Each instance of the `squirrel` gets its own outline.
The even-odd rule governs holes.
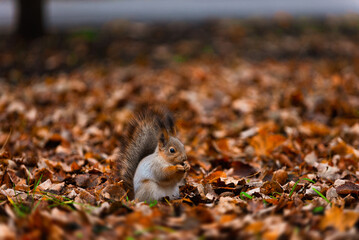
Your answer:
[[[170,112],[164,108],[151,108],[137,113],[128,123],[127,130],[120,140],[121,146],[118,161],[118,172],[125,185],[128,190],[128,197],[137,199],[140,201],[151,201],[158,200],[167,196],[174,199],[179,197],[179,186],[184,178],[186,173],[190,167],[187,161],[187,157],[183,144],[176,136],[176,130],[174,118]]]

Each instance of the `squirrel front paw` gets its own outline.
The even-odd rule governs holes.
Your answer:
[[[183,166],[186,172],[191,168],[190,165],[186,160],[184,163],[183,161]]]
[[[177,164],[176,167],[177,172],[185,172],[186,171],[184,166],[179,164]]]
[[[186,161],[181,164],[177,164],[176,167],[177,171],[182,172],[187,172],[190,168],[190,166],[188,162]]]

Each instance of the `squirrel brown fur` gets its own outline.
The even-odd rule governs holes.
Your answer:
[[[179,196],[179,185],[184,177],[189,168],[184,147],[180,140],[176,136],[176,130],[174,118],[170,112],[166,109],[157,107],[158,108],[151,108],[137,112],[128,123],[125,133],[121,140],[121,144],[120,153],[118,159],[118,172],[124,183],[124,187],[128,190],[128,196],[142,201],[158,200],[163,197],[167,196],[171,198],[175,198]]]

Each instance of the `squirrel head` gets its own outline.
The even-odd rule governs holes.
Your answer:
[[[158,145],[159,151],[163,158],[168,162],[175,165],[177,164],[181,164],[188,159],[185,151],[184,146],[178,138],[170,136],[167,135],[162,133],[160,137],[159,143]]]

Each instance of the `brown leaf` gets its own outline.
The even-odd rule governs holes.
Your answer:
[[[214,217],[211,211],[203,206],[196,206],[191,209],[191,213],[190,214],[195,216],[197,220],[199,220],[202,224],[206,224],[210,223],[214,221]]]
[[[233,176],[244,177],[249,176],[257,172],[258,172],[258,170],[250,164],[240,161],[233,161],[231,165],[233,168]]]
[[[7,173],[12,183],[16,184],[15,185],[19,183],[21,180],[18,176],[17,176],[15,171],[11,169],[7,169]]]
[[[267,181],[261,186],[260,191],[262,193],[266,195],[273,195],[275,193],[282,193],[283,191],[283,190],[279,183],[271,181],[272,182]]]
[[[292,168],[296,165],[284,154],[279,154],[278,157],[278,159],[281,164],[290,168]]]
[[[9,175],[10,174],[5,173],[7,174],[4,174],[1,178],[1,185],[5,184],[6,188],[11,188],[15,185],[14,184],[11,179]]]
[[[48,179],[52,180],[52,175],[53,175],[51,171],[49,169],[44,168],[37,170],[34,175],[35,181],[36,184],[39,180],[41,176],[41,182],[43,182],[47,180]]]
[[[51,149],[55,148],[59,145],[60,145],[63,140],[64,139],[60,136],[62,135],[57,134],[53,134],[46,142],[44,147],[47,149]]]
[[[67,175],[63,169],[61,167],[60,169],[56,169],[57,171],[53,173],[53,178],[54,182],[61,182],[65,180],[67,176]]]
[[[337,187],[336,186],[336,190],[337,194],[341,194],[345,195],[350,194],[359,194],[359,185],[355,184],[352,182],[347,181],[346,183]]]
[[[76,174],[75,181],[77,186],[82,187],[87,187],[89,183],[90,179],[90,175],[88,174],[78,174],[77,176]]]
[[[65,233],[63,229],[55,224],[51,224],[49,231],[48,239],[49,238],[50,239],[56,240],[60,240],[65,238]]]
[[[106,198],[117,201],[121,201],[126,196],[126,192],[123,187],[122,184],[119,184],[115,183],[117,184],[112,184],[107,186],[101,191],[101,195]]]
[[[87,191],[82,189],[81,188],[80,193],[75,199],[75,202],[86,203],[93,205],[96,205],[96,198],[91,194]]]
[[[60,194],[65,186],[65,182],[60,182],[62,183],[53,184],[48,188],[49,192],[50,190],[51,192],[56,194]]]

